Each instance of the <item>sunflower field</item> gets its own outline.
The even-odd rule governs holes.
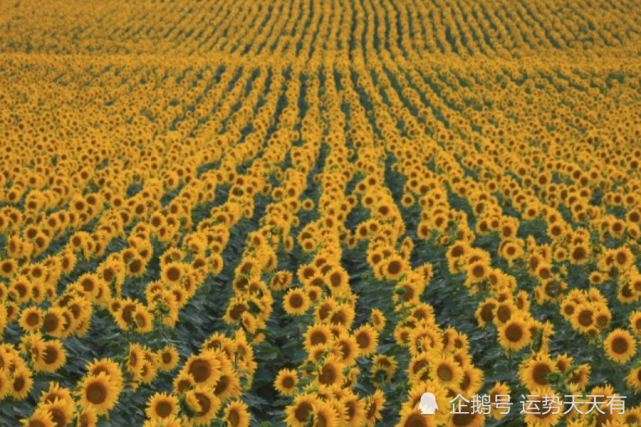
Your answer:
[[[0,427],[352,427],[521,426],[615,427],[641,425],[641,3],[625,0],[1,0],[0,5]],[[424,392],[432,392],[440,410],[430,417],[416,410]],[[480,395],[486,398],[482,412],[471,405]],[[625,410],[612,411],[612,400],[625,401]],[[523,410],[525,400],[546,412]],[[466,403],[456,412],[456,398]]]

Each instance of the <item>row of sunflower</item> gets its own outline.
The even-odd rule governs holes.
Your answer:
[[[638,5],[628,4],[621,8],[608,8],[599,4],[574,0],[560,6],[552,1],[514,3],[502,0],[484,6],[469,0],[454,3],[442,0],[396,4],[388,0],[313,3],[281,0],[268,4],[247,0],[231,3],[216,1],[187,5],[155,0],[146,0],[132,4],[123,0],[116,0],[93,7],[77,0],[71,2],[32,0],[18,5],[4,3],[0,11],[9,24],[2,31],[9,36],[13,30],[15,37],[3,37],[2,52],[36,52],[75,55],[95,55],[162,54],[169,57],[204,56],[214,53],[265,58],[298,56],[308,60],[319,50],[333,51],[339,49],[344,53],[362,43],[361,34],[365,32],[370,39],[365,41],[366,46],[385,52],[401,50],[418,59],[424,52],[434,55],[469,57],[484,55],[503,58],[539,52],[627,49],[639,41],[634,17]],[[84,19],[75,26],[68,23],[76,14]],[[317,35],[320,47],[310,48]],[[67,25],[69,31],[58,31]]]
[[[635,59],[634,4],[612,9],[602,20],[600,7],[571,0],[563,11],[572,17],[558,21],[553,1],[512,3],[351,1],[203,2],[110,1],[95,7],[29,0],[0,6],[3,53],[0,74],[0,131],[0,423],[33,427],[143,424],[147,427],[270,424],[359,427],[393,423],[405,427],[442,425],[471,426],[502,422],[534,425],[615,426],[641,422],[639,347],[641,337],[640,208],[641,126],[635,114],[640,66]],[[492,404],[503,395],[629,395],[627,413],[580,414],[590,405],[586,399],[570,412],[519,416],[502,412],[450,414],[452,398],[487,393]],[[418,414],[417,405],[424,391],[434,392],[440,411],[434,418]],[[82,25],[75,25],[77,11],[86,11]]]

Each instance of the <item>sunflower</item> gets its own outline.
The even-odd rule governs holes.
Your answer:
[[[567,319],[565,320],[571,320],[571,318],[575,312],[577,307],[577,302],[571,299],[566,297],[561,303],[560,307],[560,311],[562,315]]]
[[[298,381],[298,377],[296,371],[287,369],[281,369],[278,374],[274,383],[274,388],[281,394],[289,396],[294,394],[296,390]]]
[[[446,254],[450,271],[454,274],[462,271],[459,268],[460,261],[463,260],[469,251],[470,248],[468,243],[464,241],[457,241],[452,245],[450,246]]]
[[[128,372],[133,373],[139,373],[143,366],[145,360],[144,359],[145,350],[139,343],[135,343],[130,345],[129,351],[126,360],[126,368]]]
[[[461,406],[461,413],[456,413],[452,415],[450,425],[458,427],[479,427],[485,425],[485,415],[479,412],[472,413],[471,408],[466,407],[469,405],[462,403]]]
[[[250,417],[247,404],[241,401],[233,401],[226,406],[222,420],[226,422],[228,427],[248,427],[250,422]]]
[[[552,267],[549,263],[543,262],[539,262],[534,272],[535,277],[540,281],[542,282],[551,278],[552,278]]]
[[[51,412],[46,410],[42,408],[38,408],[29,419],[24,419],[20,421],[24,427],[56,427],[57,425],[54,421]]]
[[[243,313],[249,309],[249,306],[246,301],[246,298],[242,297],[233,297],[230,301],[225,314],[224,319],[228,324],[234,323],[239,321]]]
[[[238,374],[234,371],[230,362],[228,367],[224,367],[221,376],[216,384],[214,388],[214,394],[223,402],[231,398],[238,398],[242,393],[242,388]]]
[[[629,387],[638,392],[641,391],[641,367],[637,367],[631,369],[629,373],[626,377],[626,382]]]
[[[495,311],[498,306],[498,301],[493,298],[487,298],[484,302],[480,304],[475,312],[475,316],[480,327],[486,327],[487,324],[493,322],[495,314],[494,315]]]
[[[302,315],[309,309],[310,305],[310,299],[307,293],[303,289],[299,288],[290,288],[287,294],[283,299],[283,306],[286,312],[291,315]]]
[[[153,316],[145,306],[139,303],[133,313],[132,317],[135,323],[136,328],[136,332],[141,333],[147,333],[153,331]]]
[[[587,364],[581,364],[573,369],[570,373],[567,382],[571,384],[575,384],[582,391],[587,385],[589,381],[591,370],[591,365]]]
[[[579,409],[584,413],[590,410],[593,415],[594,413],[593,425],[598,426],[618,425],[612,422],[622,419],[621,415],[617,415],[617,411],[611,411],[608,404],[609,398],[626,398],[615,392],[613,386],[608,383],[603,386],[594,387],[585,394],[589,396],[607,396],[607,399],[597,399],[601,402],[596,405],[590,403],[593,399],[585,399],[583,405],[579,406]]]
[[[481,282],[486,277],[489,272],[489,268],[485,260],[479,260],[469,264],[467,267],[467,277],[466,284],[475,283]]]
[[[291,427],[305,427],[312,418],[313,414],[314,406],[318,400],[313,395],[309,394],[298,394],[295,398],[293,403],[285,409],[287,415],[286,420],[287,425]]]
[[[77,261],[77,257],[74,251],[67,249],[60,254],[62,271],[63,273],[67,274],[71,273],[74,269]]]
[[[504,404],[509,402],[511,390],[508,384],[497,381],[489,391],[488,394],[490,398],[491,407],[489,416],[497,420],[500,420],[505,417],[509,411],[509,405]]]
[[[507,322],[519,311],[518,308],[512,299],[507,299],[499,302],[494,310],[494,315],[493,320],[496,325],[499,326]]]
[[[641,335],[641,311],[633,311],[629,316],[629,321],[631,330],[637,335]]]
[[[343,303],[333,310],[328,319],[329,323],[337,327],[350,329],[355,317],[355,312],[353,307],[349,304]]]
[[[588,245],[584,244],[578,244],[580,245],[575,245],[571,247],[569,259],[571,264],[577,265],[581,265],[586,263],[589,259],[590,250]]]
[[[499,342],[503,348],[513,351],[517,351],[533,341],[530,330],[530,325],[523,316],[513,316],[498,328]]]
[[[70,391],[65,388],[63,388],[57,383],[51,382],[47,391],[43,391],[40,400],[41,403],[46,403],[55,401],[56,399],[63,400],[68,402],[73,403],[73,399]]]
[[[336,294],[343,294],[345,290],[349,288],[349,275],[347,271],[341,267],[335,267],[327,273],[326,273],[325,277],[326,281],[325,281],[333,295]]]
[[[617,299],[621,302],[626,304],[630,304],[638,299],[639,295],[638,291],[633,290],[630,285],[630,282],[623,280],[619,280],[618,284],[618,288]]]
[[[45,315],[43,320],[44,330],[47,334],[52,336],[59,337],[64,330],[67,323],[67,321],[64,315],[64,309],[57,307],[51,307]]]
[[[637,294],[641,294],[641,274],[632,274],[629,281],[628,286]]]
[[[400,301],[401,303],[406,305],[411,306],[415,305],[420,302],[420,296],[422,293],[424,288],[423,284],[417,281],[405,279],[397,283],[395,287],[395,293],[393,297],[393,301],[396,302]]]
[[[558,354],[555,362],[558,370],[562,373],[567,373],[568,369],[572,364],[574,359],[572,356],[568,356],[567,354]]]
[[[308,328],[304,335],[305,339],[304,346],[305,349],[309,354],[314,346],[328,344],[332,338],[332,334],[330,329],[328,326],[321,324],[315,324]]]
[[[0,301],[5,301],[8,297],[9,291],[5,284],[1,282],[0,283]]]
[[[623,417],[623,421],[625,425],[630,426],[641,425],[641,408],[638,406],[631,410],[626,410],[626,412]]]
[[[624,364],[632,358],[636,353],[636,348],[637,344],[633,336],[628,331],[618,328],[611,332],[605,340],[604,343],[605,352],[610,359],[620,364]]]
[[[367,398],[365,412],[365,421],[366,425],[371,427],[374,426],[377,421],[381,420],[382,416],[381,413],[384,407],[386,400],[384,395],[382,391],[377,389],[372,395]]]
[[[324,323],[328,319],[330,315],[338,306],[338,302],[333,297],[324,298],[320,303],[316,305],[315,311],[315,321],[318,323]]]
[[[37,307],[27,307],[22,313],[19,320],[19,324],[22,329],[26,332],[30,332],[35,331],[40,329],[43,324],[44,320],[44,311]]]
[[[121,389],[123,384],[123,375],[119,365],[114,361],[108,358],[104,358],[99,360],[94,358],[94,361],[87,366],[88,375],[97,376],[103,373],[107,374],[110,382],[111,382],[115,385],[117,389]],[[141,360],[142,359],[143,355],[140,355]]]
[[[13,372],[10,378],[11,383],[11,387],[10,391],[14,399],[20,401],[25,399],[31,390],[34,382],[32,378],[32,372],[24,366],[18,366]]]
[[[545,354],[540,354],[524,361],[521,365],[518,373],[521,383],[530,390],[548,386],[549,382],[548,376],[553,373],[558,372],[557,366],[549,356]]]
[[[318,368],[316,381],[320,384],[327,386],[341,385],[344,379],[343,374],[344,365],[336,355],[329,355],[323,360],[322,364]]]
[[[18,270],[18,264],[15,260],[11,259],[0,260],[0,277],[3,277],[7,279],[11,278]]]
[[[161,279],[165,284],[171,285],[180,284],[182,279],[184,276],[184,269],[182,263],[175,262],[171,262],[166,264],[162,266],[161,275]]]
[[[590,284],[595,285],[601,285],[607,277],[606,277],[601,273],[597,271],[593,271],[589,276],[589,280]]]
[[[378,334],[375,328],[368,324],[364,324],[355,331],[354,332],[354,336],[358,347],[359,355],[364,356],[370,355],[375,352],[378,345]]]
[[[595,319],[595,315],[596,311],[594,305],[590,303],[579,304],[579,305],[575,307],[574,311],[570,318],[573,328],[582,332],[588,332],[594,325]]]
[[[318,399],[313,406],[312,414],[313,418],[312,427],[338,427],[339,423],[339,416],[337,411],[331,402],[325,402]]]
[[[480,390],[483,385],[484,374],[482,370],[474,367],[470,365],[463,367],[463,377],[459,386],[461,390],[465,395],[469,395],[471,396],[475,394]]]
[[[375,308],[371,310],[370,320],[375,330],[379,332],[382,331],[385,326],[386,322],[386,318],[384,314],[380,310]]]
[[[335,354],[338,356],[343,364],[348,367],[356,363],[356,358],[359,354],[358,346],[355,337],[343,331],[334,341]]]
[[[605,329],[609,327],[612,316],[610,312],[606,307],[602,307],[604,308],[598,309],[595,313],[595,325],[601,330]]]
[[[205,350],[199,356],[192,355],[185,364],[183,371],[193,376],[196,383],[205,386],[214,386],[220,377],[221,373],[221,363],[216,356],[216,353],[212,350]]]
[[[272,290],[277,291],[281,291],[287,289],[291,285],[293,277],[292,273],[288,271],[284,270],[278,272],[273,275],[270,281],[270,286]]]
[[[460,384],[463,377],[463,371],[458,363],[450,356],[441,356],[440,358],[430,361],[430,376],[432,380],[440,382],[443,385],[456,385]]]
[[[50,341],[43,344],[41,353],[35,361],[35,369],[38,371],[51,373],[56,371],[66,363],[66,352],[63,347],[61,342],[57,341]]]
[[[182,395],[196,385],[196,383],[191,375],[186,373],[181,373],[173,380],[173,389],[175,394]]]
[[[6,325],[13,322],[17,317],[20,311],[20,307],[16,302],[7,301],[0,305],[0,321],[0,325]]]
[[[214,394],[212,389],[199,385],[193,390],[187,391],[185,395],[187,407],[196,414],[189,419],[195,426],[202,426],[209,425],[215,417],[221,405],[220,401]]]
[[[306,288],[307,294],[311,303],[315,303],[320,300],[322,295],[323,295],[323,291],[321,287],[319,286],[311,285]]]
[[[9,379],[7,375],[7,371],[3,369],[0,369],[0,401],[1,401],[8,395],[11,390],[10,380]]]
[[[633,253],[628,247],[624,246],[615,251],[614,256],[614,264],[620,271],[624,271],[628,270],[630,266],[634,263],[635,259]]]
[[[447,388],[445,387],[437,381],[425,380],[414,385],[408,392],[408,399],[402,406],[402,410],[416,412],[423,394],[428,391],[434,394],[439,411],[434,414],[435,421],[439,424],[445,423],[449,416],[450,399]]]
[[[133,376],[135,379],[140,381],[144,384],[148,384],[155,379],[158,373],[158,363],[154,353],[146,353],[144,362],[139,372]]]
[[[76,283],[80,288],[84,294],[91,298],[95,298],[99,292],[100,284],[104,282],[98,275],[86,273],[80,277]]]
[[[442,336],[441,331],[431,324],[422,324],[418,326],[414,326],[412,320],[408,327],[410,352],[414,355],[427,351],[441,351],[444,347],[444,339],[449,339],[448,335]]]
[[[74,401],[68,401],[56,399],[52,402],[43,403],[40,407],[41,409],[50,413],[52,417],[53,423],[58,427],[67,426],[72,420],[74,413],[76,409]]]
[[[169,372],[173,370],[177,365],[180,360],[180,357],[177,350],[174,346],[170,345],[166,345],[163,349],[159,350],[158,355],[159,364],[159,368],[164,371]]]
[[[171,394],[157,392],[149,398],[147,407],[145,412],[148,418],[155,420],[157,420],[174,417],[179,413],[179,402],[177,397]]]
[[[115,406],[118,400],[119,396],[121,390],[111,381],[107,373],[103,372],[96,376],[86,376],[79,385],[80,389],[78,393],[80,397],[80,405],[84,408],[91,408],[99,415],[105,414]]]
[[[402,275],[406,273],[408,269],[407,261],[400,256],[395,254],[393,254],[382,263],[381,270],[384,278],[391,281],[399,279]]]
[[[530,413],[526,413],[525,420],[529,425],[534,425],[542,427],[555,426],[560,420],[563,414],[563,401],[550,387],[532,389],[532,394],[527,396],[527,402],[526,407]]]
[[[431,357],[429,353],[426,352],[418,354],[416,357],[412,357],[407,370],[409,377],[409,381],[414,384],[415,383],[420,383],[429,380],[430,366],[429,362]]]
[[[343,418],[344,424],[348,427],[356,427],[361,426],[364,420],[366,402],[357,395],[350,392],[340,398],[340,402],[345,409]]]

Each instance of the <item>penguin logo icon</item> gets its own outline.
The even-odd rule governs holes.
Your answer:
[[[427,392],[422,395],[418,408],[421,414],[428,415],[435,414],[435,412],[438,408],[434,394],[430,392]]]

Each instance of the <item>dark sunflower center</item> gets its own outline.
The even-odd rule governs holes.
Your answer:
[[[207,361],[199,360],[195,360],[191,365],[189,371],[193,376],[196,382],[200,383],[205,381],[210,378],[211,372],[211,367]]]
[[[444,381],[451,381],[453,377],[453,373],[451,369],[447,366],[440,366],[437,370],[437,374],[440,379]]]
[[[44,358],[44,362],[49,365],[55,363],[58,359],[58,354],[59,354],[57,349],[53,347],[48,347],[45,352]]]
[[[358,344],[361,349],[366,348],[368,347],[370,343],[370,339],[368,335],[365,333],[361,333],[357,335],[356,340]]]
[[[201,413],[200,411],[199,415],[207,414],[209,411],[211,407],[211,402],[209,398],[205,395],[200,393],[196,393],[197,400],[201,408]]]
[[[240,417],[237,411],[236,410],[232,410],[229,414],[228,419],[231,426],[238,426],[240,421]]]
[[[627,352],[628,348],[629,348],[628,343],[625,339],[621,337],[618,337],[613,340],[612,345],[612,349],[614,353],[619,354],[623,354]]]
[[[295,411],[295,417],[298,421],[302,423],[307,421],[309,414],[310,413],[312,409],[312,405],[307,402],[303,402],[298,405],[298,406]]]
[[[170,267],[167,272],[167,277],[172,281],[177,281],[180,277],[180,272],[178,268],[174,267]]]
[[[327,365],[322,368],[321,373],[319,377],[319,381],[323,384],[328,385],[334,384],[334,383],[336,379],[336,373],[333,367],[328,365]]]
[[[104,385],[99,383],[94,383],[89,385],[86,391],[86,397],[89,402],[96,405],[100,405],[106,400],[107,396],[107,391]]]
[[[534,370],[532,375],[534,380],[537,384],[544,385],[548,384],[547,376],[551,373],[551,369],[546,364],[542,364],[535,366]]]
[[[160,418],[165,418],[171,415],[172,411],[172,406],[170,402],[166,401],[162,401],[157,404],[156,408],[156,412]]]
[[[396,261],[392,261],[391,263],[390,261],[388,268],[388,272],[393,275],[398,274],[401,270],[401,266],[400,262]]]
[[[523,336],[523,331],[520,325],[519,325],[514,324],[509,326],[506,330],[505,334],[507,339],[512,342],[518,342]]]
[[[301,295],[297,294],[293,294],[290,299],[290,305],[294,308],[299,308],[303,306],[303,299]]]
[[[292,388],[294,385],[294,381],[292,377],[285,377],[282,382],[283,388],[288,389]]]
[[[587,311],[582,311],[579,315],[578,320],[581,325],[586,327],[591,325],[593,322],[593,315],[591,311],[585,310]]]

